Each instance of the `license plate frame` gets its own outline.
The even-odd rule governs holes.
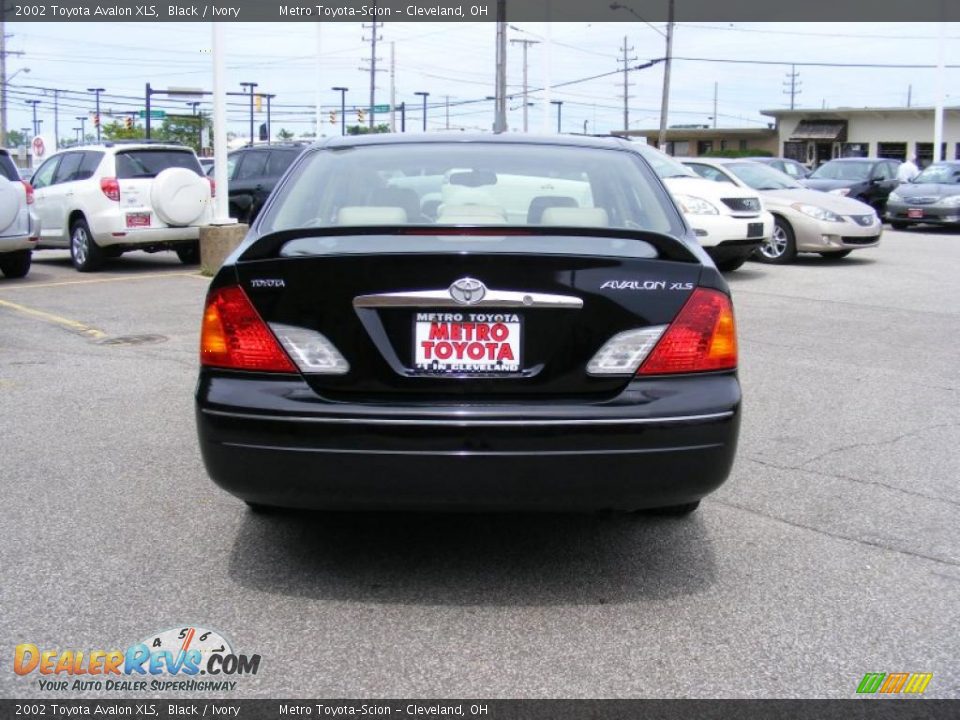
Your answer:
[[[523,341],[525,330],[523,317],[514,312],[451,312],[429,311],[413,313],[411,326],[413,340],[412,359],[412,370],[417,374],[439,377],[502,377],[516,375],[523,371]],[[452,354],[439,358],[434,351],[445,353],[440,347],[442,342]],[[503,330],[493,331],[495,325],[502,325],[509,334],[498,340]],[[504,358],[503,345],[509,346],[509,355],[514,359]],[[467,355],[477,353],[477,344],[484,354],[478,358]],[[428,350],[420,344],[424,341],[436,343]],[[437,333],[431,332],[437,326]],[[498,318],[488,320],[479,318]]]
[[[924,210],[921,208],[908,208],[907,213],[907,217],[911,219],[922,219],[924,216]]]
[[[133,212],[129,213],[126,213],[126,228],[147,228],[151,227],[151,213],[147,212]]]

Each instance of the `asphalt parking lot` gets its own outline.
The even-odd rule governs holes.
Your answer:
[[[886,230],[882,246],[833,262],[812,255],[784,268],[749,263],[730,278],[738,315],[745,408],[738,459],[729,482],[688,520],[610,516],[255,515],[208,481],[197,450],[192,403],[200,313],[207,281],[170,254],[129,254],[93,276],[75,273],[64,252],[39,252],[26,280],[0,282],[0,403],[4,503],[0,525],[0,620],[5,654],[22,641],[52,648],[123,648],[162,629],[191,624],[222,630],[241,652],[263,656],[259,674],[242,678],[230,697],[851,697],[865,672],[933,672],[929,697],[960,697],[960,502],[956,491],[960,468],[960,234]],[[0,697],[58,697],[8,670],[0,673]]]

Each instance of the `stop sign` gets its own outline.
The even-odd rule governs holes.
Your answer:
[[[33,152],[36,157],[41,158],[45,153],[45,144],[42,137],[37,136],[33,139],[32,144]]]

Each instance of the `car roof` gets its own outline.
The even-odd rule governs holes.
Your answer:
[[[101,143],[94,143],[69,147],[58,150],[56,154],[68,152],[85,151],[95,151],[102,152],[108,150],[152,150],[156,149],[163,150],[176,150],[194,152],[189,146],[173,143],[134,142],[116,141],[106,141]]]
[[[881,162],[885,161],[896,162],[901,162],[895,159],[887,158],[863,157],[851,157],[847,158],[834,158],[826,162],[835,163],[862,162]]]
[[[622,138],[609,136],[559,135],[540,135],[521,133],[488,133],[440,132],[438,133],[388,133],[351,136],[337,136],[315,143],[313,147],[338,148],[371,145],[386,145],[449,143],[482,143],[512,145],[520,144],[529,145],[579,147],[606,149],[619,149],[630,148],[633,143]]]

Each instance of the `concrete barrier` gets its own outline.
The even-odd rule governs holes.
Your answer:
[[[205,226],[200,229],[200,237],[199,241],[200,249],[201,273],[208,276],[214,275],[220,267],[227,256],[240,245],[248,230],[249,225],[239,224]]]

